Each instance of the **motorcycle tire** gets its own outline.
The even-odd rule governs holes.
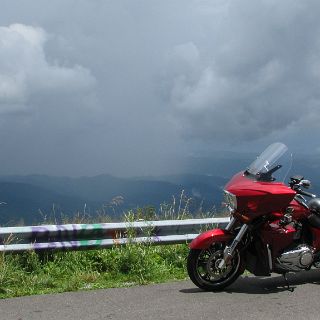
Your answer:
[[[211,247],[204,249],[191,249],[188,256],[187,263],[187,270],[190,278],[195,285],[206,291],[219,291],[225,288],[234,282],[244,271],[242,260],[239,252],[237,249],[234,255],[228,266],[223,269],[219,269],[218,266],[223,256],[223,251],[225,247],[225,243],[214,243]]]

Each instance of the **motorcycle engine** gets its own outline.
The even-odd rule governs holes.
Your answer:
[[[276,260],[275,266],[280,269],[284,271],[301,271],[306,269],[310,267],[314,260],[314,257],[312,248],[305,244],[300,244],[297,248],[287,251],[283,252]]]

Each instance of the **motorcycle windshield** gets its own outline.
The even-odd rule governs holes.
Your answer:
[[[279,159],[288,149],[286,145],[282,143],[278,142],[270,145],[258,156],[256,160],[252,162],[250,166],[248,167],[247,172],[252,175],[258,176],[262,174],[264,174],[270,171],[274,166]]]

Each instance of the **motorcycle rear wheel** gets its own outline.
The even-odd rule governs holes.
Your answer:
[[[188,256],[187,263],[187,270],[190,278],[195,285],[206,291],[218,291],[223,289],[233,283],[243,272],[241,255],[237,249],[234,256],[227,266],[221,269],[218,266],[223,257],[223,251],[226,245],[226,243],[218,242],[212,244],[208,249],[191,249]]]

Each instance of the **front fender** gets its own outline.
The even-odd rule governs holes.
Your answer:
[[[232,235],[229,231],[221,229],[212,229],[201,234],[194,239],[188,246],[192,249],[204,249],[209,247],[212,243],[217,242],[227,242],[234,237]]]

